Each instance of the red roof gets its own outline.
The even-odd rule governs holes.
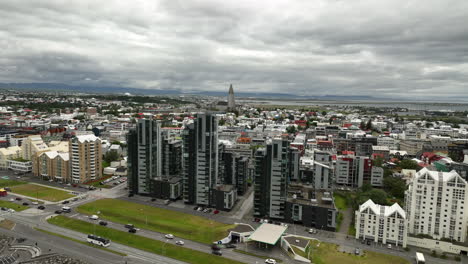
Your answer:
[[[341,154],[346,155],[355,155],[355,152],[353,151],[348,151],[346,150],[341,152],[343,153]]]

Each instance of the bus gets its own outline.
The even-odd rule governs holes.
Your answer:
[[[91,234],[87,236],[87,242],[104,247],[108,247],[110,244],[110,240],[97,236]]]

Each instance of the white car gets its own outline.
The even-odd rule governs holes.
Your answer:
[[[32,202],[33,205],[38,205],[40,203],[36,202]]]
[[[97,220],[100,218],[96,215],[93,215],[89,217],[91,220]]]
[[[184,245],[184,241],[178,240],[180,241],[176,241],[176,244],[182,246]]]
[[[8,209],[8,212],[13,213],[16,211],[13,209]]]
[[[168,239],[173,239],[174,237],[174,235],[172,234],[167,234],[164,236]]]
[[[276,264],[277,263],[275,259],[266,259],[265,262],[267,264]]]
[[[11,197],[10,201],[13,202],[16,200],[12,198]]]
[[[387,247],[388,249],[392,249],[392,244],[388,244]]]

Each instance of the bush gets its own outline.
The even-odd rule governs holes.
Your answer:
[[[437,257],[437,254],[435,250],[432,250],[431,256],[433,257]]]
[[[408,252],[409,251],[411,250],[407,247],[405,247],[404,250]]]
[[[454,259],[456,261],[461,261],[461,257],[459,256],[455,256]]]
[[[445,253],[442,253],[441,258],[443,259],[447,259],[447,257]]]

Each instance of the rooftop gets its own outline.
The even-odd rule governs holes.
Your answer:
[[[288,227],[284,226],[265,223],[264,223],[259,227],[255,230],[255,231],[249,238],[249,240],[255,241],[272,245],[275,245],[284,233]]]
[[[310,187],[299,185],[295,185],[291,184],[288,189],[288,193],[287,200],[288,202],[306,205],[323,207],[326,208],[335,209],[332,193],[324,191],[318,191]]]

